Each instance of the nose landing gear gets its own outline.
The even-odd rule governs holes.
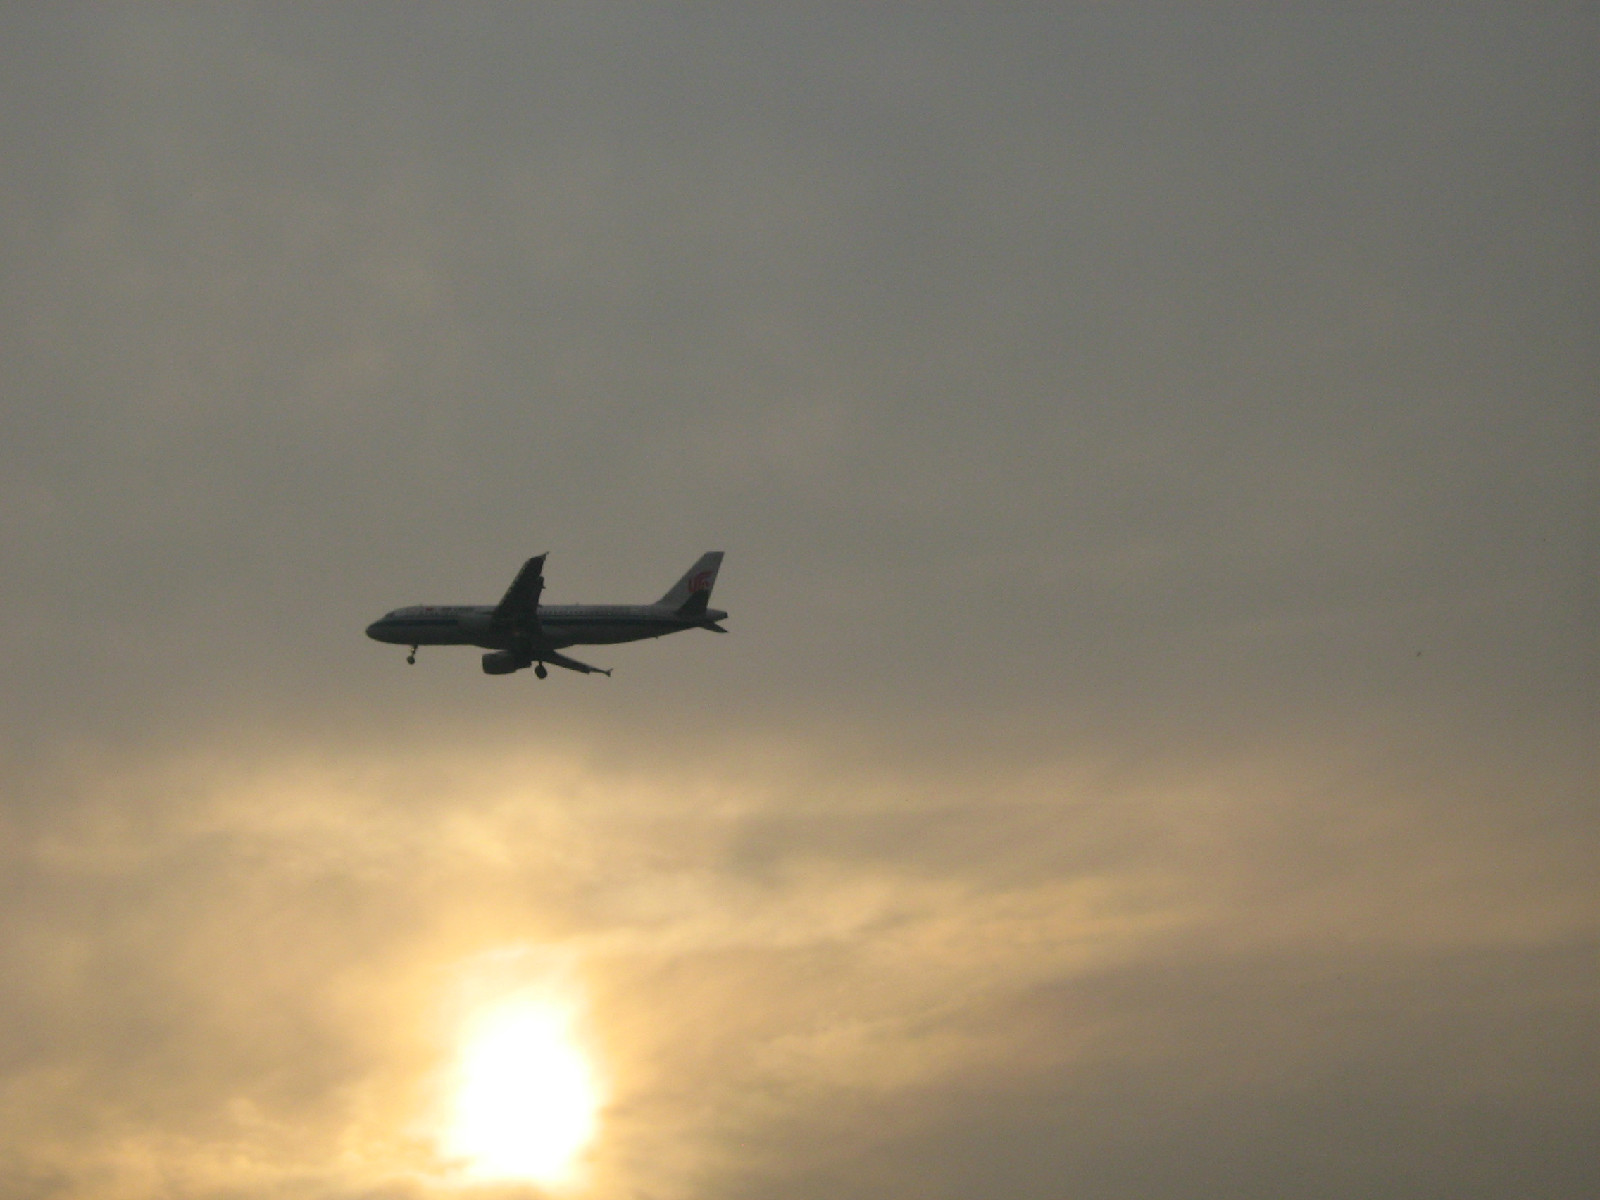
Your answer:
[[[416,653],[418,647],[413,645],[406,661],[408,665],[414,665]]]

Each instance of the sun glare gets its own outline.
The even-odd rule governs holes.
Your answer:
[[[469,1025],[456,1066],[453,1094],[441,1146],[447,1157],[461,1162],[468,1178],[481,1181],[527,1181],[549,1185],[572,1182],[579,1156],[596,1133],[600,1100],[599,1089],[590,1062],[574,1036],[570,1011],[543,996],[523,996],[488,1010]]]

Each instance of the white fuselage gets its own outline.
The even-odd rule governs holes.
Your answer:
[[[727,618],[723,610],[709,610],[689,618],[659,605],[540,605],[537,611],[542,643],[557,649],[582,644],[610,644],[654,638]],[[382,642],[403,645],[469,645],[495,650],[516,646],[518,633],[503,623],[493,621],[494,606],[478,605],[412,606],[394,610],[366,628],[367,636]]]
[[[544,553],[527,558],[497,605],[418,605],[393,610],[367,627],[367,635],[374,640],[413,647],[406,661],[414,664],[418,646],[469,645],[485,648],[481,667],[487,675],[507,675],[531,666],[539,679],[547,678],[547,664],[586,675],[610,675],[610,669],[583,662],[563,654],[565,647],[584,644],[610,644],[649,639],[698,627],[725,634],[718,622],[727,617],[726,611],[709,608],[709,600],[724,553],[707,550],[655,603],[639,605],[542,605]]]

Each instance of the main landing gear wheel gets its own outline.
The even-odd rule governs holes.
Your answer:
[[[548,671],[544,663],[541,662],[535,666],[534,671],[536,677],[542,680],[548,676]]]

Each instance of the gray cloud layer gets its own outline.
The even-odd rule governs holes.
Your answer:
[[[449,1195],[424,1128],[455,979],[496,953],[558,959],[583,994],[612,1089],[591,1183],[599,1197],[1593,1194],[1597,649],[1595,15],[1583,4],[1269,14],[1246,6],[1131,4],[1027,16],[766,9],[90,8],[9,13],[1,43],[0,599],[8,616],[0,736],[0,1191],[27,1197]],[[737,634],[597,652],[615,679],[486,680],[468,652],[424,651],[415,669],[359,636],[363,623],[400,602],[493,600],[525,554],[548,549],[551,600],[648,599],[708,546],[730,552],[718,593]]]

